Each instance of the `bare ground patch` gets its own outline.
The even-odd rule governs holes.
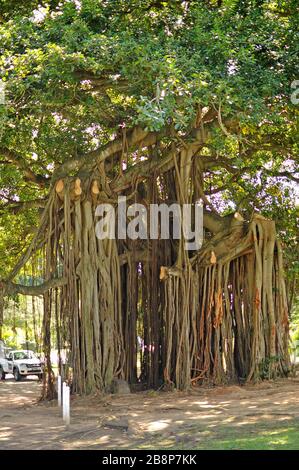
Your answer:
[[[56,402],[39,403],[40,383],[29,379],[16,383],[12,378],[0,383],[0,449],[153,449],[157,448],[178,449],[213,448],[219,441],[225,444],[227,436],[248,437],[273,430],[274,435],[287,427],[299,428],[299,379],[289,379],[244,386],[230,386],[210,388],[197,388],[188,393],[180,392],[148,392],[132,394],[120,397],[110,395],[85,397],[72,397],[71,410],[71,424],[69,430],[64,427]],[[299,449],[299,442],[291,444]]]

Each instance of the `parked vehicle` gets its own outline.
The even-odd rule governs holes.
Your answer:
[[[31,375],[37,375],[39,379],[42,379],[43,373],[43,364],[33,351],[25,350],[14,350],[16,351],[11,351],[4,357],[0,357],[0,379],[4,380],[7,373],[13,374],[16,381],[20,381],[24,377]]]
[[[5,378],[5,376],[8,366],[6,358],[6,356],[9,350],[9,348],[7,348],[2,340],[0,340],[0,380],[4,380]]]

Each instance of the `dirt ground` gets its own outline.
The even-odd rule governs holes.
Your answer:
[[[0,449],[185,449],[210,448],[212,442],[232,432],[255,434],[258,429],[268,429],[273,426],[299,425],[299,379],[288,379],[245,386],[232,386],[195,389],[188,393],[176,392],[156,392],[152,391],[120,396],[71,397],[71,423],[69,428],[65,429],[57,402],[45,403],[37,403],[41,385],[32,377],[17,383],[9,375],[5,381],[0,382]]]

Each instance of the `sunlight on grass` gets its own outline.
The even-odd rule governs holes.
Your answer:
[[[210,431],[202,430],[197,427],[190,429],[186,434],[185,430],[177,434],[174,439],[160,436],[160,439],[155,438],[143,444],[140,448],[171,449],[182,450],[243,450],[299,450],[299,426],[267,429],[255,426],[242,430],[242,435],[240,438],[240,430],[230,427],[224,426]]]
[[[255,436],[245,435],[239,439],[233,432],[228,439],[216,439],[210,440],[205,443],[200,444],[198,448],[221,449],[262,450],[286,449],[291,450],[299,449],[299,428],[291,427],[286,428],[281,428],[274,430],[264,430],[256,433]]]

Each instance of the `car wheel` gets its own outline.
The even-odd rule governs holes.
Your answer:
[[[6,375],[1,365],[0,367],[0,380],[5,380]]]
[[[14,371],[14,377],[16,381],[20,381],[22,377],[20,373],[18,368],[15,368]]]

